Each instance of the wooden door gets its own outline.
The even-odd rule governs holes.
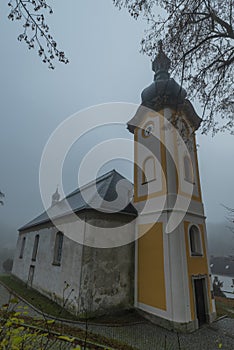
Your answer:
[[[196,304],[196,309],[197,317],[199,325],[200,326],[205,323],[206,323],[206,313],[205,294],[205,279],[203,278],[199,279],[194,279],[195,300]]]

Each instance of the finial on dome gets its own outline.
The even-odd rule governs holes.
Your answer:
[[[159,40],[158,43],[158,51],[161,52],[163,51],[163,44],[162,40]]]
[[[58,203],[60,199],[60,195],[58,191],[58,185],[57,188],[55,192],[52,196],[52,202],[51,206],[52,206]]]
[[[152,69],[155,73],[155,75],[154,79],[157,80],[165,80],[169,78],[169,74],[168,71],[170,68],[171,62],[170,60],[164,52],[163,49],[163,44],[162,40],[159,40],[158,43],[158,53],[153,62],[152,63]]]

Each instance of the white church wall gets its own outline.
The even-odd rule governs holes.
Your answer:
[[[26,283],[28,279],[29,268],[31,261],[32,252],[32,248],[34,237],[31,236],[27,233],[20,233],[18,238],[17,243],[14,259],[12,271],[13,276],[14,275]],[[22,258],[20,258],[20,253],[22,248],[22,244],[24,237],[25,239],[25,244]]]
[[[82,250],[82,246],[77,243],[75,243],[64,235],[61,261],[60,265],[53,264],[54,256],[54,247],[57,230],[53,229],[50,236],[41,235],[41,248],[40,253],[38,250],[38,258],[35,270],[35,274],[33,284],[32,286],[50,297],[54,300],[60,303],[64,302],[69,294],[69,302],[73,304],[73,307],[77,308],[80,277]],[[69,287],[65,290],[67,284]],[[70,294],[72,288],[73,292]]]
[[[58,303],[62,304],[67,295],[71,292],[67,304],[72,312],[76,313],[93,312],[100,314],[112,310],[122,308],[124,309],[133,307],[134,279],[134,243],[135,225],[134,221],[129,223],[128,216],[119,216],[115,214],[105,218],[101,213],[102,219],[90,213],[89,221],[93,225],[89,225],[82,220],[77,224],[76,229],[80,233],[79,237],[83,237],[86,243],[93,237],[93,245],[98,244],[98,238],[102,235],[108,239],[107,242],[110,248],[104,247],[94,247],[80,244],[64,235],[63,240],[62,255],[60,264],[54,264],[54,251],[56,236],[58,229],[54,227],[44,228],[28,232],[23,232],[19,235],[12,273],[14,275],[29,285]],[[59,231],[71,233],[72,224],[66,219],[60,222]],[[32,260],[33,248],[36,235],[39,235],[39,241],[37,254],[35,262]],[[121,239],[116,246],[114,235],[119,232],[119,238],[128,237],[128,244],[123,240],[121,246]],[[25,246],[22,258],[19,258],[23,237],[26,237]],[[34,272],[32,277],[30,268],[33,266]],[[70,286],[65,290],[67,284]]]
[[[74,242],[65,236],[64,237],[63,242],[61,264],[57,266],[53,264],[55,239],[58,230],[52,227],[48,228],[44,228],[38,231],[28,232],[24,234],[20,234],[19,241],[17,245],[16,254],[13,267],[12,274],[19,278],[50,298],[62,304],[64,295],[68,295],[72,288],[74,289],[69,298],[74,307],[76,307],[79,288],[82,251],[82,246]],[[32,254],[35,237],[38,233],[39,237],[39,242],[36,261],[32,261]],[[21,243],[24,236],[26,237],[26,241],[24,253],[22,258],[19,258]],[[34,266],[34,271],[31,283],[29,280],[29,276],[30,266]],[[68,282],[69,286],[64,294],[66,283]]]
[[[90,313],[100,314],[120,309],[127,309],[133,307],[134,281],[134,253],[135,221],[129,222],[129,218],[117,214],[113,214],[106,216],[100,213],[89,215],[88,222],[86,229],[86,241],[97,247],[88,246],[84,246],[82,265],[81,305],[82,309],[86,310]]]
[[[186,249],[185,245],[183,223],[181,223],[175,230],[169,233],[164,233],[167,237],[168,242],[169,262],[170,280],[169,278],[171,297],[171,315],[170,319],[175,322],[187,322],[191,321],[191,316],[189,294],[188,274],[186,260]],[[164,229],[167,223],[164,223]]]

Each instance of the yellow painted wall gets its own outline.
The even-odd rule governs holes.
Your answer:
[[[167,193],[167,183],[165,177],[166,171],[167,173],[166,166],[166,155],[165,140],[164,123],[163,110],[160,111],[152,113],[154,114],[152,115],[159,116],[160,124],[160,140],[162,140],[162,143],[160,149],[161,162],[162,184],[162,188],[160,191],[153,193],[149,193],[148,195],[142,196],[139,197],[138,184],[138,177],[137,164],[141,164],[138,158],[138,153],[137,144],[139,141],[139,129],[141,134],[143,129],[136,127],[134,133],[134,202],[146,201],[146,200],[164,195]],[[141,128],[147,118],[146,116],[143,121],[141,123]],[[143,141],[142,139],[141,142]]]
[[[192,194],[192,198],[189,192],[189,194],[182,191],[180,186],[180,182],[178,176],[182,179],[183,175],[183,172],[180,165],[179,164],[179,159],[178,148],[177,144],[178,142],[175,129],[174,130],[174,143],[175,157],[175,161],[177,165],[177,169],[180,174],[177,174],[176,180],[177,184],[177,193],[178,193],[183,196],[191,198],[196,201],[202,202],[201,192],[200,181],[198,163],[197,153],[196,138],[195,133],[191,135],[193,145],[194,153],[194,160],[193,167],[194,175],[197,181],[198,191],[199,196],[193,195]],[[187,120],[184,116],[182,117],[186,120]]]
[[[164,310],[166,310],[166,292],[165,287],[164,264],[163,230],[163,223],[157,223],[153,225],[138,225],[139,234],[140,234],[149,228],[148,232],[138,239],[138,302],[146,304],[150,306]]]
[[[189,226],[190,222],[184,222],[185,239],[186,247],[186,251],[188,271],[189,288],[190,294],[191,316],[192,320],[196,319],[195,318],[195,306],[193,290],[193,285],[192,276],[197,275],[207,275],[208,300],[210,311],[211,313],[212,311],[211,288],[210,283],[208,266],[207,253],[205,243],[204,229],[203,225],[198,225],[201,233],[202,243],[203,256],[190,256],[189,238],[188,231]]]

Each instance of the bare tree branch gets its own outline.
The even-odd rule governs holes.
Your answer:
[[[155,55],[158,40],[163,39],[165,49],[172,62],[172,71],[174,75],[179,75],[188,93],[191,98],[197,97],[202,104],[204,117],[202,131],[215,133],[220,130],[228,130],[234,134],[234,107],[233,76],[234,51],[233,42],[234,37],[233,22],[233,0],[112,0],[114,5],[120,9],[125,7],[132,17],[136,19],[141,16],[147,20],[148,26],[145,32],[145,36],[141,43],[142,47],[141,51],[151,57]],[[56,57],[60,62],[69,63],[63,51],[59,51],[56,43],[50,33],[49,28],[45,21],[46,13],[53,12],[47,0],[10,0],[9,5],[11,9],[8,17],[12,20],[22,20],[24,29],[17,39],[25,41],[29,49],[37,47],[39,56],[52,69],[54,68],[53,61]],[[163,14],[158,11],[161,7]]]
[[[202,131],[205,133],[211,131],[213,134],[220,130],[227,130],[234,134],[234,103],[233,80],[234,47],[233,44],[234,35],[233,24],[233,0],[201,0],[197,1],[191,0],[113,0],[113,3],[120,8],[125,7],[136,19],[143,13],[146,18],[149,18],[149,26],[142,41],[142,52],[154,58],[159,38],[163,40],[165,49],[172,62],[172,71],[174,75],[179,75],[188,93],[191,98],[197,97],[203,107],[203,111],[204,119],[202,125]],[[160,15],[159,8],[163,10],[163,15]]]
[[[48,66],[51,70],[55,68],[52,62],[56,57],[59,61],[64,63],[68,63],[68,60],[65,55],[63,51],[58,50],[56,41],[54,40],[52,36],[49,32],[49,26],[46,24],[45,19],[46,11],[52,14],[53,12],[52,8],[48,5],[47,0],[10,0],[8,4],[11,10],[10,11],[8,18],[13,21],[16,20],[22,20],[24,29],[22,33],[18,36],[18,41],[24,41],[27,45],[29,50],[37,47],[39,56],[41,57],[43,62],[48,64]]]

